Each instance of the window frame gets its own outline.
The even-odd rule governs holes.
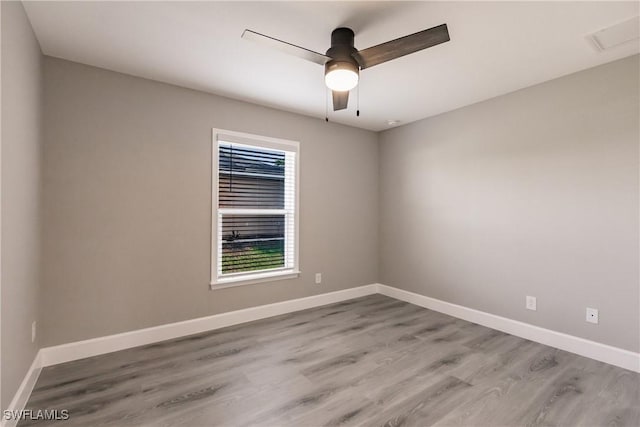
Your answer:
[[[211,179],[212,186],[211,191],[212,200],[211,207],[211,272],[210,289],[215,290],[238,286],[296,278],[300,276],[299,263],[299,216],[300,206],[299,201],[300,185],[300,145],[298,141],[289,140],[221,129],[213,128],[212,132]],[[220,244],[218,240],[220,225],[218,219],[221,212],[229,208],[219,208],[219,145],[220,141],[230,143],[242,144],[260,148],[293,152],[295,153],[294,192],[294,225],[293,230],[294,234],[293,241],[294,252],[293,259],[294,267],[256,271],[231,273],[224,275],[218,275],[218,266],[222,256],[219,252]],[[273,209],[254,209],[258,211],[268,211]],[[285,233],[285,243],[287,238]]]

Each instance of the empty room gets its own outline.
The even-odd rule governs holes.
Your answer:
[[[415,426],[640,426],[640,4],[636,1],[428,2],[0,1],[0,242],[0,427]]]

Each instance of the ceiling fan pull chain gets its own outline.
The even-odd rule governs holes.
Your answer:
[[[360,116],[359,101],[359,95],[361,83],[361,77],[360,79],[360,83],[357,87],[357,110],[356,114],[358,118]],[[360,66],[359,69],[360,70],[361,70]]]
[[[327,122],[329,121],[328,116],[328,90],[329,89],[325,88],[325,121]]]

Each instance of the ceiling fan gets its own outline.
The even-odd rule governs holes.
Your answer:
[[[446,23],[441,25],[358,51],[354,46],[354,32],[349,28],[342,27],[334,29],[331,35],[331,46],[324,55],[320,53],[247,29],[242,33],[242,38],[252,40],[263,43],[271,47],[324,66],[325,70],[325,85],[332,90],[333,106],[334,111],[347,109],[349,91],[358,85],[359,77],[359,71],[445,42],[450,40]]]

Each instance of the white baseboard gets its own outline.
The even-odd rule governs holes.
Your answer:
[[[17,391],[15,395],[6,410],[16,414],[23,410],[32,392],[42,368],[41,350],[36,355],[31,365]],[[13,417],[6,419],[3,411],[1,426],[4,427],[15,427],[20,419]]]
[[[510,319],[381,284],[372,284],[359,287],[270,304],[169,324],[40,349],[39,357],[40,366],[48,366],[179,337],[208,331],[243,323],[378,293],[456,317],[527,339],[617,366],[640,373],[640,354],[630,351]]]
[[[42,357],[42,366],[48,366],[116,351],[221,328],[324,305],[377,293],[377,284],[363,286],[255,307],[153,327],[112,335],[45,348],[41,349]]]
[[[570,335],[499,316],[422,295],[404,290],[384,285],[378,283],[377,288],[379,293],[387,296],[449,315],[536,342],[637,372],[640,372],[640,353],[638,353]]]

